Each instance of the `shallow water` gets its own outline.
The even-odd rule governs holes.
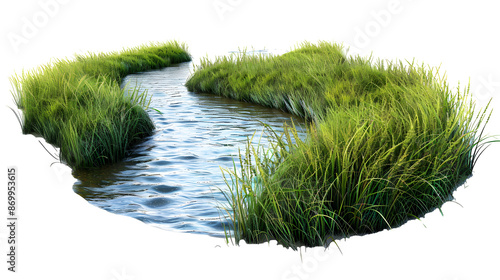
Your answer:
[[[244,150],[247,139],[256,132],[256,139],[261,135],[262,127],[261,121],[279,131],[285,121],[290,123],[291,115],[282,111],[211,95],[188,92],[184,84],[192,68],[192,63],[182,63],[165,69],[129,75],[123,82],[133,86],[139,86],[153,96],[150,106],[160,111],[148,110],[156,126],[155,134],[136,147],[131,156],[122,162],[89,172],[74,172],[77,181],[74,186],[74,191],[91,203],[113,213],[130,216],[155,226],[171,230],[208,234],[214,236],[224,236],[223,220],[217,206],[225,202],[224,195],[219,191],[227,189],[220,168],[229,168],[233,166],[233,159],[238,163],[238,149]],[[302,119],[292,118],[295,124],[304,125]]]

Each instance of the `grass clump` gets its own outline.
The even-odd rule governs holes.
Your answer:
[[[173,41],[167,43],[144,45],[119,52],[79,55],[73,60],[58,60],[30,71],[24,72],[11,78],[14,89],[14,96],[17,106],[23,110],[22,131],[26,134],[30,133],[41,136],[48,142],[60,148],[60,159],[75,169],[97,167],[123,159],[131,145],[153,133],[154,125],[145,110],[150,103],[145,92],[131,91],[127,92],[119,87],[123,78],[131,73],[166,67],[172,64],[191,60],[186,45]]]
[[[477,111],[471,100],[468,88],[459,88],[454,93],[435,70],[412,64],[394,63],[356,57],[347,57],[341,46],[325,42],[316,44],[304,43],[294,50],[281,56],[252,56],[243,54],[217,58],[214,62],[204,59],[185,85],[192,91],[212,93],[282,109],[310,120],[307,139],[300,140],[295,127],[286,127],[281,135],[268,128],[271,144],[267,149],[252,146],[250,140],[245,152],[240,153],[240,165],[224,172],[229,189],[226,194],[230,207],[227,211],[233,223],[233,233],[237,243],[242,239],[252,243],[275,239],[286,247],[327,245],[335,238],[375,232],[400,225],[409,219],[418,218],[430,210],[440,206],[451,197],[452,191],[471,174],[476,161],[488,142],[482,132],[489,118],[486,109]]]

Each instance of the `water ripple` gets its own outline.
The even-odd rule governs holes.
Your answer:
[[[134,74],[126,77],[123,84],[138,85],[153,95],[150,107],[157,109],[148,111],[156,126],[155,134],[136,147],[131,155],[122,162],[89,172],[80,171],[73,173],[78,180],[74,186],[75,191],[91,203],[113,213],[130,216],[155,226],[171,230],[208,234],[215,236],[224,236],[224,225],[228,222],[220,218],[221,212],[217,206],[225,202],[224,197],[220,190],[226,189],[220,168],[232,168],[233,160],[238,161],[238,149],[244,149],[247,138],[251,137],[256,131],[259,136],[262,129],[261,121],[278,130],[286,122],[290,122],[291,115],[276,110],[206,94],[196,94],[187,91],[184,84],[192,69],[192,63],[185,63],[160,70]],[[303,124],[301,120],[293,119],[298,124]]]

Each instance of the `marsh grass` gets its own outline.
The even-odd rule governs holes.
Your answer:
[[[122,160],[132,145],[152,133],[154,125],[145,110],[150,104],[146,92],[140,92],[136,89],[132,90],[120,89],[122,78],[131,73],[166,67],[173,64],[192,60],[183,43],[171,42],[146,45],[117,52],[95,54],[79,55],[73,60],[57,60],[29,71],[24,71],[19,75],[14,75],[11,79],[14,89],[13,93],[17,106],[23,111],[22,122],[23,133],[29,133],[41,136],[48,142],[60,148],[60,159],[73,168],[91,168]]]
[[[419,217],[449,200],[454,189],[470,175],[478,158],[491,140],[483,135],[483,129],[489,119],[488,107],[477,111],[467,88],[459,88],[454,93],[436,70],[411,63],[394,63],[356,57],[346,57],[341,46],[324,42],[316,44],[304,43],[295,50],[281,56],[251,56],[244,54],[218,58],[213,62],[203,59],[186,84],[189,90],[212,93],[281,109],[309,119],[308,136],[304,141],[300,139],[294,126],[286,126],[281,135],[267,126],[267,133],[271,140],[268,148],[253,145],[250,138],[246,150],[240,153],[240,165],[224,171],[224,177],[229,188],[225,195],[229,205],[226,211],[233,224],[232,231],[226,231],[237,243],[241,240],[257,243],[273,239],[287,247],[327,245],[336,238],[375,232],[400,225],[408,220]]]

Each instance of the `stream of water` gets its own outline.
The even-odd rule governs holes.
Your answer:
[[[73,172],[77,181],[74,186],[74,190],[92,204],[114,213],[129,216],[158,227],[177,231],[201,233],[219,237],[224,236],[223,224],[228,222],[222,218],[217,206],[226,201],[220,190],[227,189],[220,169],[233,167],[233,158],[238,164],[238,149],[245,149],[247,138],[256,133],[256,137],[260,136],[262,131],[261,121],[279,131],[285,121],[290,123],[291,115],[278,110],[207,94],[197,94],[188,91],[184,84],[192,68],[192,63],[182,63],[165,69],[134,74],[127,76],[123,83],[132,86],[138,86],[143,90],[147,89],[152,98],[151,107],[158,109],[148,111],[156,126],[155,133],[135,148],[131,156],[122,162],[89,172]],[[304,125],[302,119],[292,118],[295,124]]]

